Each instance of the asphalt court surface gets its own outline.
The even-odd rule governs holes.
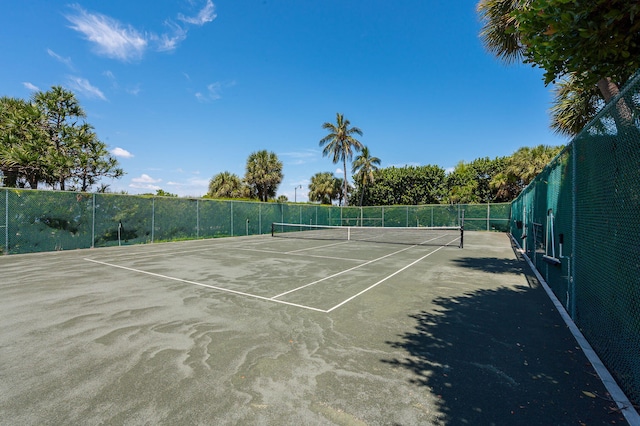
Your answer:
[[[532,272],[513,249],[506,234],[466,232],[464,249],[445,247],[283,239],[266,236],[194,241],[0,257],[0,424],[181,424],[412,425],[523,424],[527,425],[626,424]]]
[[[369,290],[386,281],[443,248],[450,249],[454,247],[417,246],[401,244],[372,243],[352,241],[325,241],[298,239],[263,238],[240,239],[231,243],[226,240],[218,240],[215,244],[173,251],[169,250],[156,253],[129,253],[112,257],[102,256],[90,256],[83,259],[96,265],[96,273],[105,268],[114,268],[137,274],[178,281],[240,296],[267,299],[275,303],[290,303],[305,309],[328,311],[340,306],[353,297]],[[456,239],[449,237],[446,243],[457,244]]]

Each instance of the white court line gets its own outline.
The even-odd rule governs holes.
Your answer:
[[[331,308],[326,311],[328,313],[340,307],[375,287],[396,275],[412,266],[434,253],[440,250],[446,246],[442,246],[420,258],[400,269],[365,289],[335,306]]]
[[[144,274],[164,279],[171,280],[208,288],[223,292],[254,298],[266,301],[270,301],[274,302],[306,309],[324,313],[328,313],[326,310],[279,300],[274,300],[270,298],[243,292],[232,290],[210,285],[187,280],[150,272],[128,267],[108,263],[86,258],[83,259],[87,261],[94,263]]]
[[[343,242],[328,244],[315,247],[312,247],[286,252],[287,254],[291,254],[300,252],[305,251],[328,247],[339,245],[343,245],[349,242],[347,241],[341,241]]]
[[[376,259],[371,260],[356,266],[323,278],[299,287],[274,296],[270,299],[275,299],[288,294],[305,288],[310,286],[335,277],[362,267],[378,261],[401,252],[408,250],[417,246],[418,245],[413,245],[403,249],[393,252],[383,256]]]
[[[236,248],[235,248],[235,250],[246,251],[251,251],[282,255],[289,256],[294,256],[315,258],[319,258],[335,260],[342,260],[358,262],[365,262],[367,259],[358,259],[339,257],[331,256],[313,255],[300,253],[288,252],[283,252],[271,250],[261,249]]]

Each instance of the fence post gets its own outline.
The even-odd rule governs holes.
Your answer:
[[[92,225],[91,244],[90,248],[94,248],[95,236],[95,228],[96,208],[96,194],[94,193],[92,197]]]
[[[575,139],[572,143],[571,157],[572,155],[572,207],[571,220],[572,224],[571,239],[572,252],[569,258],[569,261],[571,266],[569,276],[569,294],[571,302],[570,305],[570,315],[575,321],[576,317],[576,310],[575,291],[576,285],[574,277],[576,276],[575,270],[577,261],[575,260],[576,250],[576,227],[577,185],[577,160],[576,162],[577,152]]]
[[[196,237],[199,238],[199,216],[199,199],[196,199]]]
[[[234,232],[233,213],[233,201],[230,201],[230,226],[231,224],[230,236],[234,236],[233,230]]]
[[[9,254],[9,191],[5,189],[5,243],[6,253]]]
[[[490,231],[490,203],[487,203],[487,231]]]
[[[152,201],[152,213],[151,228],[152,226],[151,233],[151,243],[155,242],[154,241],[155,221],[155,196],[153,196]]]

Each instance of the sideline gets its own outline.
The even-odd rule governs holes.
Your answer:
[[[622,390],[587,340],[581,332],[570,316],[534,265],[531,260],[521,247],[513,235],[509,234],[511,239],[525,259],[537,278],[540,282],[548,296],[558,311],[585,355],[590,363],[593,367],[607,390],[625,418],[631,426],[640,426],[640,416],[633,405]]]

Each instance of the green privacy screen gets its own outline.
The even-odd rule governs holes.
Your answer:
[[[0,254],[11,254],[150,243],[156,242],[236,236],[269,234],[273,222],[318,225],[408,227],[459,226],[463,218],[467,230],[491,230],[507,232],[509,225],[510,204],[470,205],[434,205],[367,207],[345,207],[298,203],[288,204],[145,196],[9,189],[0,187]]]
[[[638,118],[640,111],[640,74],[636,74],[621,92],[620,96],[612,101],[521,194],[512,204],[511,233],[515,237],[630,399],[640,403],[640,130]]]

